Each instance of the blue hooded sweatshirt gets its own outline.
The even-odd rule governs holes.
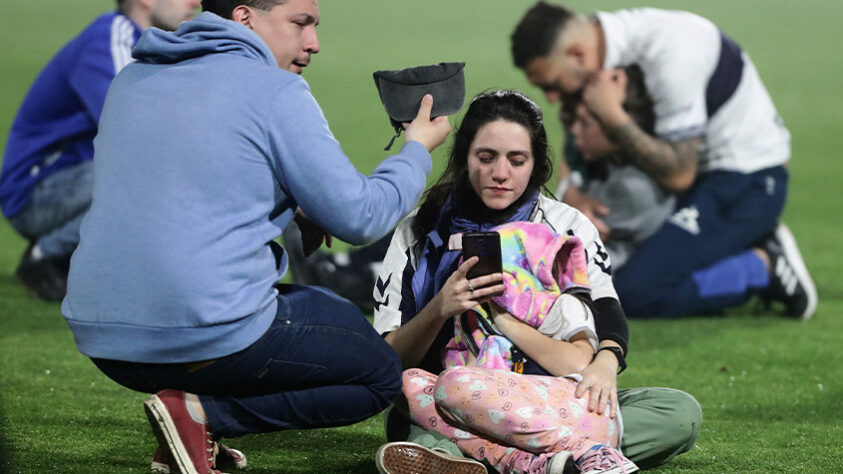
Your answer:
[[[276,284],[286,271],[286,254],[277,259],[269,244],[289,225],[297,206],[326,231],[349,243],[363,244],[382,236],[415,207],[431,167],[431,156],[420,142],[408,141],[399,153],[384,160],[369,177],[358,172],[341,149],[303,78],[279,68],[268,46],[246,26],[204,12],[172,34],[153,28],[144,33],[132,54],[138,61],[122,69],[108,92],[95,144],[94,201],[83,223],[80,243],[72,258],[67,295],[61,307],[81,352],[91,357],[150,363],[176,363],[217,358],[242,350],[262,336],[276,315]]]

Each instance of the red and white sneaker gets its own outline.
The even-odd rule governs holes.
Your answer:
[[[216,453],[215,459],[216,465],[219,469],[242,469],[247,467],[247,460],[244,453],[236,449],[231,448],[216,440],[214,448]],[[151,472],[157,474],[170,474],[170,459],[166,451],[159,446],[156,449],[150,467]]]
[[[608,446],[602,445],[596,445],[581,456],[576,463],[582,474],[617,474],[632,473],[639,470],[635,464],[624,456],[617,450]]]
[[[169,464],[171,469],[181,474],[221,474],[216,469],[214,443],[208,424],[194,421],[188,412],[185,400],[185,392],[167,389],[150,396],[144,403],[144,408],[153,431],[159,443],[169,458]]]

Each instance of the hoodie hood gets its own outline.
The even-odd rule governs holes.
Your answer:
[[[203,12],[192,20],[182,23],[175,32],[169,32],[156,28],[150,28],[145,31],[131,53],[138,62],[156,64],[170,64],[208,55],[222,53],[231,53],[261,61],[273,67],[277,67],[277,63],[272,53],[264,41],[254,32],[240,23],[224,19],[210,12]]]

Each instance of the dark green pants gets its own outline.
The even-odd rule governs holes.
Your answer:
[[[617,391],[624,429],[621,447],[624,454],[641,468],[651,468],[667,462],[675,456],[691,449],[696,441],[702,420],[700,404],[690,395],[682,391],[668,388],[631,388]],[[437,433],[425,430],[409,422],[398,410],[390,409],[386,416],[386,427],[388,441],[410,441],[429,448],[440,447],[455,455],[462,455],[457,446],[445,437]]]

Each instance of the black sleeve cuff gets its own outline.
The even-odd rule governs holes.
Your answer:
[[[614,341],[620,345],[625,355],[627,353],[629,330],[625,314],[618,300],[614,298],[605,297],[593,301],[595,312],[595,323],[597,335],[599,340],[610,340]]]

